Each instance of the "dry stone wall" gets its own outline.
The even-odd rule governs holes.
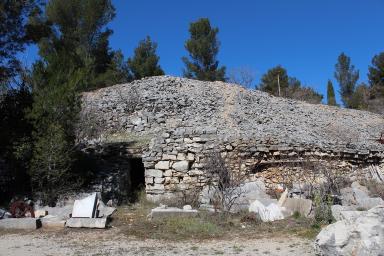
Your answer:
[[[210,151],[220,152],[233,171],[245,171],[250,173],[249,180],[264,178],[267,184],[282,183],[282,168],[295,165],[295,162],[314,161],[325,161],[338,166],[348,164],[351,170],[358,166],[381,165],[384,146],[377,141],[384,128],[384,121],[382,116],[367,112],[311,104],[277,97],[255,90],[248,90],[237,85],[220,82],[206,82],[166,76],[148,78],[127,84],[117,85],[84,94],[81,119],[79,123],[78,142],[83,148],[102,147],[103,144],[122,143],[128,148],[136,148],[135,155],[141,155],[145,169],[146,190],[149,197],[155,199],[173,196],[176,192],[196,188],[202,188],[206,183],[204,161]]]

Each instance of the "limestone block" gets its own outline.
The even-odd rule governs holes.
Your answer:
[[[170,169],[168,170],[167,170],[162,174],[166,177],[171,177],[173,173],[174,172]]]
[[[162,160],[176,160],[176,155],[164,154],[163,153]]]
[[[160,161],[156,164],[155,165],[155,169],[161,170],[165,170],[169,169],[170,165],[170,162],[168,161]]]
[[[189,162],[187,161],[177,161],[179,162],[174,162],[172,166],[172,170],[173,169],[177,171],[184,172],[188,171],[189,167]]]
[[[191,153],[188,153],[187,155],[187,159],[188,161],[192,161],[195,160],[195,154]]]
[[[184,138],[184,143],[190,144],[193,143],[193,140],[192,140],[188,138]]]
[[[66,221],[62,219],[59,217],[51,215],[48,215],[40,219],[42,226],[42,228],[49,228],[47,229],[56,228],[64,228],[65,226]]]
[[[72,217],[87,218],[91,218],[95,217],[96,213],[96,211],[97,193],[93,193],[93,194],[85,198],[77,200],[75,200],[72,212]]]
[[[71,218],[66,221],[66,227],[75,228],[99,228],[103,229],[106,228],[107,218]]]
[[[38,228],[41,227],[41,223],[40,219],[32,218],[9,218],[5,219],[0,219],[0,229],[20,229],[33,230]]]
[[[286,199],[283,204],[283,208],[284,206],[285,208],[293,213],[297,211],[298,212],[303,216],[307,217],[310,213],[312,208],[312,200],[308,199],[294,198],[286,198]]]
[[[154,183],[160,184],[164,183],[165,178],[154,178]]]
[[[154,180],[154,177],[145,177],[145,183],[148,184],[153,184]]]
[[[184,153],[178,153],[177,156],[177,160],[186,160],[186,154]]]
[[[159,178],[163,177],[163,172],[162,170],[152,169],[149,169],[145,170],[145,176],[148,177],[155,177]]]

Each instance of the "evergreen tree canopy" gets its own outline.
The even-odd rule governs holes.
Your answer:
[[[384,52],[374,56],[372,60],[372,66],[369,67],[369,71],[368,75],[369,81],[371,86],[379,85],[384,87]]]
[[[156,51],[157,47],[157,43],[151,41],[150,37],[148,35],[145,40],[140,41],[139,44],[135,50],[133,58],[128,58],[128,67],[133,76],[133,79],[139,79],[152,76],[164,75],[164,71],[163,71],[158,63],[160,58],[157,56]]]
[[[28,16],[32,15],[33,10],[37,6],[36,1],[32,0],[17,1],[13,0],[4,0],[0,2],[0,75],[0,86],[4,87],[11,77],[15,76],[20,67],[19,61],[16,56],[16,54],[24,49],[25,44],[29,41],[27,35],[27,22]]]
[[[305,101],[314,104],[321,103],[323,96],[315,91],[310,87],[302,86],[301,82],[297,78],[293,77],[289,77],[286,69],[279,65],[269,70],[262,76],[260,84],[258,88],[261,90],[269,93],[276,96],[279,96],[279,83],[280,85],[280,96],[297,100]]]
[[[209,19],[203,18],[190,24],[189,33],[190,31],[190,38],[185,43],[185,47],[189,54],[189,58],[183,57],[182,59],[185,64],[184,75],[185,77],[199,80],[210,81],[225,81],[225,66],[219,67],[219,63],[217,59],[217,55],[219,50],[220,44],[219,40],[216,38],[219,31],[218,28],[212,28]]]
[[[280,84],[280,96],[285,96],[286,94],[286,89],[288,88],[289,84],[289,78],[286,69],[279,65],[275,67],[270,69],[262,76],[260,86],[259,84],[259,89],[261,90],[269,93],[276,96],[279,96],[279,88],[278,84]]]
[[[115,52],[110,49],[109,44],[109,37],[113,32],[105,26],[115,17],[115,10],[110,0],[70,0],[66,1],[56,0],[50,0],[47,5],[45,11],[42,15],[31,20],[34,28],[41,27],[49,28],[50,34],[39,40],[39,54],[45,62],[52,54],[61,55],[66,55],[73,60],[69,62],[80,69],[87,65],[91,67],[92,77],[82,90],[87,90],[110,85],[127,80],[128,75],[126,69],[121,69],[121,52]]]
[[[339,84],[340,88],[340,92],[343,103],[345,107],[350,108],[351,104],[350,102],[353,94],[355,90],[356,84],[359,78],[359,71],[355,69],[354,65],[352,65],[349,57],[343,53],[341,53],[338,58],[338,62],[335,66],[335,71],[334,75]]]
[[[327,104],[332,106],[336,106],[337,105],[336,102],[334,88],[332,83],[329,79],[328,81],[327,86],[327,99],[328,103]]]

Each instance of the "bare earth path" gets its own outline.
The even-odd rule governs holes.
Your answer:
[[[178,242],[155,240],[139,240],[117,234],[116,229],[102,230],[66,230],[60,231],[41,231],[4,233],[0,234],[0,256],[30,256],[34,255],[49,256],[63,255],[68,256],[74,256],[85,255],[89,256],[120,255],[285,255],[289,256],[298,255],[303,256],[310,255],[314,255],[311,241],[296,237],[276,237],[248,240],[239,238],[230,240],[179,241]]]

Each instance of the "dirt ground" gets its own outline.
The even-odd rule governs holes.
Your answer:
[[[311,241],[301,237],[291,236],[279,236],[267,237],[256,239],[246,239],[238,237],[230,240],[222,239],[212,239],[200,241],[196,240],[180,241],[169,241],[149,239],[139,239],[121,234],[117,228],[112,228],[105,230],[91,230],[79,229],[81,230],[67,229],[54,231],[50,230],[43,230],[16,232],[4,232],[0,234],[0,256],[30,256],[34,255],[49,256],[63,255],[68,256],[77,256],[82,255],[93,256],[122,255],[285,255],[289,256],[298,255],[303,256],[310,255],[314,255]]]

